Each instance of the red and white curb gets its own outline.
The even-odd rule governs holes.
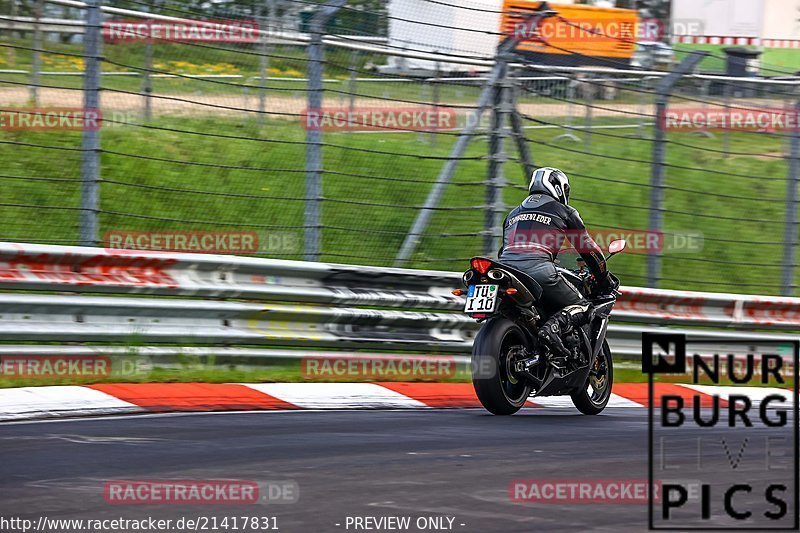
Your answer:
[[[297,410],[308,409],[416,409],[481,407],[470,383],[387,383],[276,383],[242,384],[168,383],[162,384],[100,384],[84,386],[49,386],[0,389],[0,421],[65,417],[156,412]],[[656,397],[666,394],[679,395],[689,402],[698,391],[703,405],[710,407],[713,395],[719,396],[723,407],[731,394],[746,394],[756,404],[767,395],[779,393],[791,400],[791,392],[785,389],[761,387],[718,387],[656,383],[655,388]],[[615,384],[609,407],[643,408],[647,405],[648,392],[647,383]],[[573,408],[570,397],[543,397],[529,400],[527,408]]]
[[[672,38],[673,44],[699,44],[722,45],[735,45],[762,46],[766,48],[800,48],[800,40],[796,39],[778,39],[754,37],[731,36],[677,35]]]

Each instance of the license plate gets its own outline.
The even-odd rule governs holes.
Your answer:
[[[465,308],[465,313],[490,313],[494,312],[498,301],[498,285],[470,285],[468,290]]]

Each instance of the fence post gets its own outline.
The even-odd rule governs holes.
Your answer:
[[[36,0],[34,8],[34,26],[32,52],[32,61],[30,77],[29,94],[31,105],[37,106],[39,102],[38,97],[38,90],[40,83],[41,61],[41,50],[43,45],[42,40],[41,19],[43,14],[44,4],[44,0]],[[12,3],[16,1],[12,0]]]
[[[520,41],[536,30],[543,19],[554,15],[554,12],[547,8],[535,13],[515,26],[513,33],[507,37],[498,45],[495,63],[476,105],[472,117],[468,116],[466,126],[458,137],[449,157],[438,176],[425,202],[395,259],[394,266],[403,266],[411,256],[419,243],[432,214],[433,210],[438,204],[446,186],[455,171],[459,160],[462,156],[479,124],[483,112],[492,102],[493,90],[505,69],[508,62],[508,56],[513,53]]]
[[[499,248],[499,229],[502,204],[502,189],[505,180],[503,170],[503,166],[506,160],[506,154],[504,149],[505,138],[508,134],[506,127],[508,95],[509,90],[507,86],[508,67],[504,60],[502,60],[500,72],[492,90],[493,109],[491,119],[489,142],[489,156],[486,197],[486,212],[484,238],[484,254],[490,255]]]
[[[567,78],[566,95],[567,104],[566,111],[567,115],[564,121],[564,128],[565,132],[554,137],[553,140],[556,141],[563,139],[571,140],[578,143],[579,139],[573,132],[575,130],[574,123],[574,109],[576,97],[576,88],[578,84],[578,80]]]
[[[584,129],[584,145],[587,150],[591,147],[592,134],[593,114],[595,85],[590,82],[584,81],[585,95],[585,106]],[[591,74],[586,77],[591,80]]]
[[[11,0],[10,5],[10,17],[8,31],[8,36],[10,41],[14,41],[15,27],[15,19],[17,15],[17,9],[16,0]],[[16,60],[15,49],[12,47],[7,47],[7,61],[10,68],[16,64]]]
[[[664,129],[666,118],[667,106],[671,90],[681,77],[692,71],[699,62],[706,56],[709,52],[690,52],[680,63],[673,72],[661,79],[656,88],[656,114],[654,128],[651,177],[650,231],[657,232],[662,231],[664,193],[666,133]],[[660,278],[661,258],[659,254],[652,253],[647,256],[647,286],[653,288],[658,287]]]
[[[80,243],[85,246],[93,246],[97,244],[100,173],[100,123],[95,127],[86,126],[83,131],[82,146],[82,176],[80,230]],[[84,46],[85,71],[84,82],[84,112],[88,114],[100,112],[102,33],[102,21],[101,0],[87,0]]]
[[[319,129],[307,127],[306,166],[306,198],[305,221],[305,259],[309,261],[317,261],[320,254],[320,233],[321,223],[320,206],[322,199],[321,175],[323,171],[322,154],[322,134]],[[309,60],[308,69],[308,113],[320,112],[322,107],[323,89],[324,46],[322,38],[325,24],[348,0],[328,0],[313,16],[310,22],[310,41],[308,51]]]
[[[459,136],[431,191],[428,196],[422,210],[418,215],[402,246],[395,259],[395,266],[403,266],[411,256],[417,246],[435,208],[438,204],[446,186],[455,171],[459,160],[468,146],[479,124],[484,111],[492,103],[493,87],[498,78],[500,65],[496,64],[490,75],[489,79],[480,96],[474,112],[472,116],[467,115],[467,122],[466,126]]]
[[[525,136],[523,122],[518,109],[517,104],[519,88],[519,80],[511,87],[510,98],[510,110],[511,134],[515,141],[521,162],[523,173],[523,184],[527,185],[533,173],[534,167],[533,159]]]
[[[349,82],[348,91],[348,103],[350,115],[351,117],[354,112],[355,108],[355,100],[359,54],[359,50],[354,50],[351,52]]]
[[[151,39],[148,39],[145,44],[144,56],[144,68],[142,85],[143,103],[143,120],[148,123],[152,118],[152,95],[153,89],[152,85],[153,53],[153,43]]]
[[[639,86],[640,90],[638,98],[637,113],[639,114],[637,132],[632,136],[639,138],[644,138],[647,125],[647,107],[650,88],[650,81],[656,79],[650,76],[643,76],[640,80]]]
[[[797,190],[800,171],[800,131],[795,127],[792,131],[789,143],[787,184],[786,197],[786,220],[784,242],[784,248],[781,296],[793,296],[794,290],[794,270],[796,259],[796,252],[798,240],[797,211],[798,207],[797,198]],[[794,105],[794,116],[800,116],[800,99],[796,99]]]
[[[440,99],[441,68],[439,60],[435,61],[435,67],[433,83],[431,89],[432,103],[438,118]],[[430,133],[430,140],[432,147],[436,146],[438,137],[437,132],[432,130]]]
[[[259,6],[260,17],[259,18],[259,81],[258,118],[257,122],[259,127],[263,127],[265,123],[266,103],[266,81],[268,66],[268,59],[267,55],[268,49],[268,36],[269,26],[273,15],[270,0],[264,0],[265,3]]]
[[[726,115],[730,115],[731,103],[731,82],[726,81],[723,88],[725,112]],[[723,157],[728,159],[730,151],[730,128],[726,127],[723,132],[723,150],[724,152]]]

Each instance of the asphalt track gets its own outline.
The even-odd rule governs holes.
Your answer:
[[[646,531],[647,504],[523,504],[510,502],[508,487],[513,479],[647,479],[647,409],[616,408],[595,417],[582,416],[572,409],[531,409],[511,417],[493,417],[480,410],[276,412],[124,416],[90,419],[4,424],[0,430],[0,516],[97,519],[112,518],[171,518],[207,516],[276,516],[280,532],[356,531],[346,527],[347,516],[454,516],[452,530],[467,532],[521,531]],[[300,486],[300,501],[296,504],[235,506],[205,505],[109,505],[102,496],[105,481],[124,479],[197,479],[294,480]],[[758,465],[746,476],[759,482],[777,476]],[[742,473],[709,464],[712,471],[719,468],[718,480]],[[695,430],[697,435],[716,436],[716,429]],[[791,423],[781,434],[791,439]],[[730,441],[735,455],[740,442]],[[684,463],[691,464],[690,449]]]

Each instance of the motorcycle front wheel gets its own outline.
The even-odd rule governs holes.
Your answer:
[[[610,399],[613,382],[613,364],[610,349],[606,340],[600,352],[592,365],[585,387],[574,392],[571,396],[574,406],[582,413],[588,415],[596,415],[604,410]]]
[[[475,339],[472,352],[472,380],[475,391],[482,405],[490,412],[496,415],[511,415],[518,411],[524,404],[531,392],[531,384],[513,372],[513,364],[518,354],[524,354],[525,337],[521,329],[514,323],[503,317],[494,317],[484,324]]]

